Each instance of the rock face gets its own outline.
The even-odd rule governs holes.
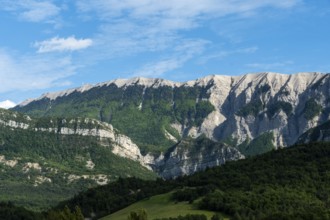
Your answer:
[[[44,132],[57,133],[63,135],[73,135],[92,136],[100,138],[101,143],[103,138],[111,141],[112,151],[116,155],[140,162],[144,166],[149,169],[151,169],[148,164],[144,162],[145,160],[140,151],[139,147],[128,137],[124,135],[119,133],[112,125],[107,123],[98,121],[94,119],[82,118],[70,119],[70,120],[59,118],[57,120],[51,119],[37,119],[33,120],[27,116],[21,115],[17,118],[17,114],[6,110],[1,110],[0,113],[1,117],[0,118],[0,125],[6,126],[11,128],[30,129],[37,131]],[[25,119],[26,123],[22,122],[22,118]],[[15,122],[15,117],[17,120]]]
[[[142,155],[138,146],[128,137],[120,133],[111,125],[107,123],[98,121],[94,119],[81,118],[71,119],[70,120],[61,118],[53,119],[32,119],[28,117],[26,124],[18,120],[13,122],[13,118],[16,118],[16,114],[6,110],[0,110],[7,116],[0,120],[1,125],[15,129],[30,129],[36,132],[43,132],[56,133],[62,135],[72,135],[91,136],[99,138],[101,143],[105,142],[105,147],[109,145],[106,142],[110,141],[113,154],[139,162],[143,166],[158,173],[161,176],[165,178],[173,178],[182,175],[191,174],[197,171],[210,167],[223,164],[228,160],[235,160],[245,158],[237,149],[225,146],[222,144],[216,143],[208,139],[201,139],[197,142],[192,141],[181,141],[176,145],[167,151],[164,157],[163,153],[157,156],[150,154]],[[39,164],[27,163],[23,168],[24,173],[28,172],[30,169],[41,170]],[[0,163],[10,166],[15,166],[18,161],[6,160],[4,156],[0,155]],[[93,170],[95,165],[91,160],[87,160],[86,168]],[[20,118],[27,118],[25,115],[20,115]]]
[[[232,83],[230,89],[226,94],[219,88],[218,93],[224,94],[225,100],[217,103],[218,111],[224,120],[220,124],[214,123],[214,132],[207,135],[219,140],[226,138],[230,135],[241,143],[248,138],[253,139],[263,133],[268,131],[272,131],[274,135],[274,142],[275,146],[287,146],[293,144],[302,133],[311,128],[321,123],[329,118],[330,77],[330,74],[308,73],[301,73],[293,75],[287,75],[271,73],[266,73],[262,74],[250,74],[236,78],[232,78]],[[217,85],[224,80],[219,77]],[[212,104],[216,104],[212,99]]]
[[[184,175],[189,175],[201,170],[211,167],[218,166],[224,164],[228,160],[237,160],[246,158],[235,148],[230,147],[223,144],[214,142],[206,138],[199,138],[196,140],[183,140],[169,150],[165,155],[163,159],[156,162],[153,167],[155,171],[165,178],[173,178]]]
[[[329,142],[330,140],[330,121],[328,121],[324,123],[307,131],[299,137],[297,143],[300,144],[308,143],[313,142],[322,142],[324,141]]]
[[[87,188],[106,184],[111,181],[115,181],[120,177],[129,177],[134,176],[139,178],[150,179],[156,178],[156,174],[152,172],[150,167],[144,160],[137,145],[128,137],[120,133],[109,124],[92,119],[82,118],[69,119],[61,118],[32,118],[16,112],[0,109],[0,159],[1,175],[7,178],[0,183],[1,187],[7,189],[0,192],[1,198],[10,198],[14,202],[22,202],[32,207],[38,207],[47,208]],[[18,198],[14,196],[23,191],[26,196]]]
[[[266,133],[271,133],[271,141],[275,148],[294,144],[304,132],[330,119],[330,74],[314,73],[299,73],[291,75],[272,73],[260,73],[237,76],[226,76],[214,75],[191,81],[180,83],[159,79],[136,78],[125,80],[116,80],[55,93],[48,93],[37,99],[28,100],[15,107],[15,110],[38,116],[64,116],[67,111],[76,116],[82,116],[90,114],[97,119],[111,123],[117,129],[128,137],[115,140],[119,143],[124,142],[125,148],[118,147],[113,150],[118,155],[140,161],[147,166],[151,166],[165,177],[191,173],[204,167],[214,165],[226,160],[243,158],[235,150],[262,136]],[[202,134],[215,141],[225,142],[236,149],[224,147],[215,151],[196,152],[191,149],[182,150],[180,146],[174,149],[170,148],[175,142],[187,137],[197,138]],[[145,145],[155,147],[162,146],[161,154],[155,156],[154,151],[150,153]],[[132,113],[137,117],[130,117],[131,123],[126,119]],[[222,155],[215,158],[211,155]],[[80,109],[73,112],[73,108]],[[150,135],[146,129],[154,134]],[[168,141],[156,142],[164,139]],[[139,152],[143,149],[143,155]],[[149,124],[145,126],[146,120]]]

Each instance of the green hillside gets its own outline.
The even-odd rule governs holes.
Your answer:
[[[39,214],[41,220],[48,219],[54,213],[69,212],[68,209],[75,210],[75,214],[80,213],[79,206],[84,216],[95,219],[112,217],[116,219],[125,218],[126,214],[137,209],[144,208],[149,212],[150,217],[163,218],[171,215],[200,212],[210,214],[215,212],[224,214],[232,220],[248,219],[271,220],[290,220],[294,219],[305,220],[330,220],[330,143],[313,143],[295,146],[285,149],[274,151],[258,156],[239,161],[230,162],[220,167],[211,168],[193,175],[165,181],[161,179],[147,181],[135,178],[120,178],[116,181],[104,186],[89,189],[76,195],[70,200],[63,202],[51,211],[45,214]],[[14,213],[18,212],[22,215],[33,215],[33,213],[7,205],[7,209]],[[0,208],[0,215],[4,214]],[[208,212],[195,210],[208,210]]]
[[[163,193],[174,192],[172,200],[178,202],[193,202],[198,209],[220,212],[229,216],[234,220],[240,219],[283,220],[299,219],[303,220],[318,219],[326,220],[330,218],[330,143],[311,143],[278,150],[243,160],[230,162],[220,167],[211,168],[188,177],[180,177],[175,180],[165,181],[161,180],[153,181],[144,181],[133,178],[129,179],[123,179],[105,186],[89,190],[78,195],[73,199],[61,205],[67,204],[71,207],[80,206],[85,216],[89,216],[93,213],[100,217],[116,212],[137,202]]]
[[[101,219],[104,220],[127,220],[127,216],[133,211],[137,211],[143,209],[145,209],[148,215],[148,219],[163,218],[176,217],[180,215],[184,216],[188,214],[202,214],[206,215],[209,219],[216,213],[211,211],[199,210],[196,204],[190,204],[187,202],[176,202],[171,199],[172,193],[166,193],[168,194],[163,194],[151,197],[143,200],[139,202],[133,204],[123,209]]]
[[[61,201],[68,199],[79,192],[98,185],[117,180],[120,177],[127,177],[134,176],[145,179],[156,179],[156,174],[142,166],[137,162],[120,157],[112,153],[112,142],[107,139],[101,139],[95,136],[84,136],[75,134],[69,135],[65,135],[55,132],[35,130],[37,128],[48,128],[57,130],[65,126],[77,126],[81,128],[93,126],[99,127],[103,124],[82,123],[76,124],[78,120],[66,119],[66,121],[73,121],[73,123],[60,124],[65,119],[31,119],[23,115],[4,110],[0,110],[1,121],[0,128],[0,201],[11,201],[16,205],[20,205],[30,209],[36,210],[45,209],[55,205]],[[12,126],[29,125],[29,128],[15,128],[5,125],[11,120]],[[79,121],[85,121],[83,118]]]
[[[41,99],[22,107],[18,106],[13,109],[37,117],[53,116],[58,117],[87,117],[110,123],[122,133],[130,137],[141,148],[143,152],[156,152],[164,151],[175,143],[168,139],[165,134],[165,130],[175,137],[178,137],[178,132],[169,125],[174,122],[188,126],[200,125],[205,117],[214,110],[214,106],[210,102],[205,100],[209,95],[206,87],[186,87],[184,86],[173,88],[169,86],[164,86],[156,88],[135,85],[119,88],[114,84],[93,88],[83,93],[77,92],[51,100],[47,98]]]

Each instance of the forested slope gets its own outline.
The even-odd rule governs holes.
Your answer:
[[[72,207],[79,205],[87,217],[92,213],[102,217],[105,213],[111,213],[139,200],[154,195],[176,190],[177,192],[173,199],[180,201],[197,201],[198,206],[203,209],[223,212],[236,219],[329,219],[330,209],[330,143],[315,143],[295,146],[271,152],[244,160],[230,162],[222,166],[209,169],[187,177],[182,177],[169,181],[158,180],[154,182],[135,179],[121,179],[117,182],[101,187],[89,190],[78,195],[67,203]]]

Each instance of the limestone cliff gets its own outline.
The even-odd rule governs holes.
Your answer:
[[[122,79],[60,92],[46,94],[37,99],[26,100],[15,110],[33,113],[35,103],[46,105],[56,109],[55,103],[63,99],[70,100],[73,95],[83,96],[89,92],[97,93],[98,90],[113,86],[122,90],[131,90],[137,87],[142,89],[135,91],[141,93],[136,99],[140,110],[150,95],[147,90],[159,90],[162,97],[162,88],[172,88],[172,96],[177,96],[177,88],[201,88],[200,92],[195,94],[196,103],[206,99],[214,106],[214,110],[204,117],[201,123],[192,126],[186,121],[175,121],[177,132],[183,136],[196,137],[203,134],[212,139],[220,141],[230,137],[237,140],[238,145],[247,139],[251,140],[266,132],[272,131],[274,135],[274,146],[287,146],[295,143],[301,134],[311,128],[320,124],[329,118],[330,74],[312,73],[298,73],[293,75],[266,72],[268,73],[249,74],[238,76],[229,76],[213,75],[192,81],[181,83],[160,79],[134,78],[126,80]],[[162,135],[172,141],[176,139],[164,129]],[[48,109],[46,113],[51,115],[53,110]],[[174,97],[172,103],[175,109],[176,101]],[[122,97],[121,102],[125,102]]]
[[[308,143],[313,142],[322,142],[324,141],[329,142],[330,140],[330,121],[328,121],[320,125],[310,129],[303,134],[299,137],[297,143],[300,144]]]
[[[159,163],[158,171],[162,173],[172,173],[162,166],[173,166],[175,160],[180,160],[184,157],[189,157],[188,162],[177,163],[180,168],[172,172],[186,174],[199,169],[198,161],[192,159],[201,153],[207,159],[209,155],[199,152],[180,151],[174,150],[171,155],[172,146],[181,140],[189,137],[196,138],[203,134],[214,141],[225,142],[228,146],[236,148],[242,153],[248,152],[247,156],[265,152],[273,148],[289,146],[295,143],[302,134],[312,128],[330,119],[330,74],[314,73],[299,73],[291,75],[267,72],[267,73],[248,74],[240,76],[229,76],[213,75],[191,81],[181,83],[160,79],[135,78],[131,79],[121,79],[59,92],[45,94],[39,98],[25,101],[14,109],[40,118],[46,116],[64,116],[68,114],[75,117],[83,117],[89,114],[96,119],[109,123],[123,135],[124,140],[114,139],[122,147],[114,148],[114,153],[139,161],[146,166],[153,166]],[[220,156],[209,160],[209,164],[217,164],[216,160],[222,160]],[[228,156],[226,160],[241,158],[237,156]],[[273,145],[261,149],[264,143]],[[100,135],[97,131],[87,131]]]
[[[244,159],[245,157],[235,148],[227,146],[224,144],[214,142],[204,137],[200,137],[195,140],[191,139],[183,140],[168,150],[163,159],[155,163],[153,167],[155,171],[165,178],[173,178],[184,175],[189,175],[195,172],[199,171],[204,170],[209,167],[219,166],[227,162],[225,161]]]
[[[100,143],[105,147],[111,147],[113,154],[132,160],[139,162],[143,166],[154,171],[164,178],[173,178],[182,175],[187,175],[206,168],[223,164],[227,161],[245,158],[238,150],[212,141],[206,138],[199,138],[197,142],[192,139],[189,141],[181,141],[176,145],[160,155],[154,155],[150,153],[143,155],[137,145],[128,137],[120,133],[111,125],[107,123],[98,121],[94,119],[82,118],[69,119],[59,118],[52,118],[32,119],[28,116],[4,110],[0,110],[1,117],[0,121],[0,125],[14,129],[28,129],[37,132],[55,133],[61,135],[76,135],[97,137]],[[95,166],[94,161],[88,160],[86,166],[88,169],[93,170]],[[6,160],[3,155],[0,163],[9,164],[14,164],[14,161]],[[72,173],[69,180],[82,178],[79,176],[72,176]]]

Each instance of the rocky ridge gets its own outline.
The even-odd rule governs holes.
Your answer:
[[[154,155],[149,153],[145,155],[142,154],[138,146],[128,137],[120,133],[110,124],[92,119],[85,118],[67,119],[57,118],[59,119],[43,119],[43,121],[38,121],[38,119],[32,119],[27,116],[5,110],[0,110],[0,113],[7,116],[0,120],[0,125],[6,126],[12,128],[27,129],[31,129],[37,132],[44,132],[57,133],[63,135],[70,135],[93,136],[99,138],[101,143],[108,145],[108,141],[110,140],[113,154],[138,162],[147,169],[156,171],[159,175],[165,178],[171,178],[192,173],[210,166],[220,165],[224,163],[228,160],[235,160],[245,158],[239,151],[234,148],[229,147],[218,149],[213,149],[212,155],[207,155],[205,159],[201,158],[199,160],[201,161],[198,166],[187,163],[182,160],[180,164],[174,163],[172,162],[184,157],[195,157],[189,148],[183,151],[177,146],[166,154],[171,156],[164,157],[163,153],[159,155]],[[81,177],[73,175],[72,174],[68,181],[70,182],[75,179],[83,178],[85,179],[89,177],[85,175]],[[13,161],[5,160],[4,156],[0,157],[0,162],[7,165],[13,163]],[[91,161],[87,161],[86,167],[92,169],[96,165]],[[11,118],[24,118],[26,122],[15,121]],[[97,179],[96,179],[98,184],[103,183]],[[102,182],[104,183],[108,183],[108,180]],[[227,153],[231,151],[231,155]],[[203,155],[207,154],[205,151]]]
[[[11,201],[26,204],[34,208],[46,208],[70,197],[82,190],[99,185],[104,185],[121,177],[135,176],[139,178],[154,179],[157,175],[151,171],[149,165],[143,163],[134,150],[140,153],[136,145],[127,137],[119,133],[110,125],[93,119],[81,118],[72,119],[56,118],[32,118],[16,112],[0,109],[0,168],[1,177],[0,186],[0,198],[10,198]],[[115,149],[123,155],[114,154]],[[133,154],[134,158],[130,158]]]
[[[190,127],[188,133],[191,136],[197,136],[201,134],[205,134],[210,138],[217,140],[222,140],[227,137],[231,136],[241,143],[248,138],[252,139],[266,131],[273,131],[275,136],[274,141],[275,146],[287,146],[293,144],[297,139],[300,134],[314,126],[328,117],[328,113],[321,113],[310,118],[300,117],[304,109],[306,102],[311,98],[315,99],[316,103],[324,108],[328,107],[328,99],[330,96],[330,79],[329,74],[315,73],[299,73],[291,75],[267,72],[268,73],[248,74],[240,76],[232,76],[212,75],[199,79],[182,83],[159,79],[151,79],[139,77],[131,79],[119,79],[94,85],[85,86],[75,89],[68,90],[55,93],[47,93],[37,99],[28,100],[20,104],[21,108],[35,101],[44,99],[55,100],[60,97],[67,96],[74,92],[78,92],[82,94],[86,91],[104,86],[115,85],[121,88],[126,88],[139,85],[145,88],[158,88],[166,86],[174,88],[177,87],[201,87],[206,88],[209,95],[208,101],[216,108],[207,117],[199,127]],[[261,101],[262,107],[255,115],[251,114],[244,116],[236,114],[240,109],[258,99]],[[286,114],[282,108],[277,109],[272,116],[266,115],[267,111],[277,102],[286,103],[290,105],[292,109],[290,114]],[[183,124],[180,133],[184,133],[183,130],[187,128]],[[292,122],[296,122],[300,125],[295,127]]]
[[[167,129],[162,128],[162,136],[174,144],[182,139],[189,137],[196,138],[202,135],[215,141],[225,142],[244,153],[244,146],[252,148],[248,143],[269,133],[267,137],[271,137],[272,148],[289,146],[295,143],[301,134],[314,127],[328,120],[330,116],[330,74],[312,73],[283,74],[266,72],[267,73],[249,74],[238,76],[229,76],[213,75],[191,81],[179,83],[161,79],[150,79],[139,77],[131,79],[120,79],[94,85],[88,85],[75,89],[45,94],[39,98],[25,101],[15,108],[15,110],[33,114],[35,108],[47,115],[61,115],[66,112],[56,111],[57,106],[63,107],[65,103],[70,102],[78,103],[82,100],[87,103],[92,102],[91,97],[102,96],[105,104],[96,105],[92,104],[95,117],[100,120],[111,121],[116,120],[112,110],[113,106],[106,106],[113,101],[119,103],[118,112],[127,102],[130,109],[135,106],[136,111],[147,112],[144,107],[154,103],[153,97],[157,95],[158,99],[171,103],[175,117],[169,116],[171,130],[176,130],[178,137],[164,125]],[[186,118],[182,118],[181,114],[190,115],[191,108],[187,110],[185,105],[181,112],[177,113],[179,107],[188,97],[197,105],[191,110],[197,110],[198,104],[208,102],[213,106],[213,110],[200,119],[200,123],[192,122]],[[145,151],[141,157],[136,147],[132,147],[134,154],[126,154],[119,150],[115,152],[125,157],[138,158],[145,164],[149,164],[153,167],[160,161],[170,167],[174,167],[174,160],[164,161],[163,156],[167,153],[166,149],[157,155]],[[121,127],[121,132],[126,131],[125,135],[132,138],[132,128],[128,129]],[[125,119],[127,112],[123,111],[122,120],[127,123]],[[157,109],[160,105],[156,103],[151,109]],[[141,142],[135,145],[141,150]],[[80,117],[79,112],[71,113]],[[179,153],[172,157],[180,158]],[[118,96],[109,96],[117,92]],[[136,123],[140,123],[139,119],[134,119]],[[84,111],[92,111],[90,107]],[[191,171],[185,171],[181,173],[188,173]],[[121,124],[121,120],[115,127]],[[237,155],[233,159],[241,157]],[[110,116],[104,117],[105,113]],[[192,105],[191,102],[185,104]],[[142,116],[140,120],[145,120]],[[193,167],[195,162],[191,162]],[[152,126],[151,130],[155,130]]]
[[[299,144],[303,144],[313,142],[329,142],[330,140],[330,120],[320,125],[310,129],[303,134],[299,137],[297,143]]]
[[[196,140],[192,139],[181,140],[174,146],[163,156],[161,160],[156,161],[153,167],[162,177],[167,178],[174,178],[179,176],[188,175],[192,174],[198,171],[203,170],[207,168],[221,165],[226,163],[226,161],[243,159],[246,157],[240,153],[236,148],[230,147],[225,144],[220,143],[216,143],[204,137],[198,137]]]
[[[142,156],[140,151],[137,145],[128,137],[119,133],[113,126],[107,123],[98,121],[94,119],[83,118],[69,119],[47,119],[46,126],[36,120],[33,120],[29,117],[24,115],[20,115],[20,118],[25,118],[27,123],[22,122],[13,120],[8,118],[17,118],[18,113],[12,113],[8,111],[4,110],[0,110],[0,114],[4,115],[5,114],[7,115],[7,119],[0,119],[0,125],[7,126],[11,128],[30,129],[36,131],[45,132],[56,133],[64,135],[73,135],[92,136],[97,137],[101,139],[109,139],[112,143],[112,152],[117,155],[123,157],[136,161],[140,162],[144,166],[149,169],[151,169],[149,165],[145,163],[146,159]],[[45,120],[43,123],[45,124]]]

